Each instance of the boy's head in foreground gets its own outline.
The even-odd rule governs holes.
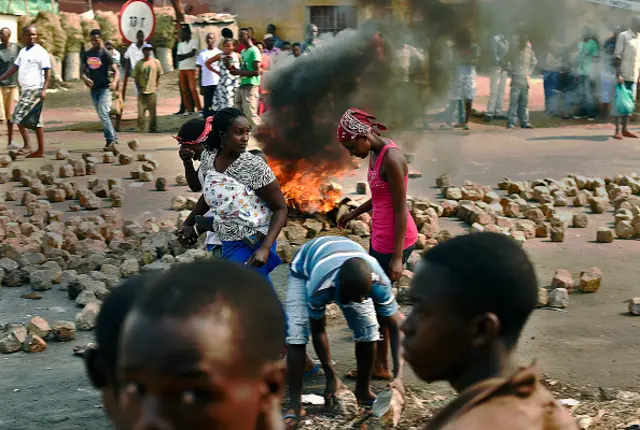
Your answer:
[[[511,238],[495,233],[477,233],[454,238],[437,246],[425,254],[422,262],[412,282],[410,293],[414,306],[401,329],[405,332],[404,355],[418,376],[428,382],[443,380],[448,381],[459,391],[477,380],[477,375],[494,372],[496,377],[508,362],[524,326],[537,303],[537,281],[533,266],[524,251]]]
[[[351,302],[361,303],[371,294],[372,284],[372,271],[367,261],[361,258],[355,257],[346,260],[343,264],[339,271],[338,276],[340,299],[343,304],[353,303]]]
[[[274,427],[273,422],[281,423],[280,408],[284,384],[284,365],[279,359],[284,340],[284,314],[274,290],[263,277],[248,268],[225,261],[203,261],[190,264],[175,266],[155,279],[141,294],[126,321],[122,336],[118,375],[122,386],[121,403],[127,423],[134,428],[148,428],[204,430],[221,429],[261,429]]]
[[[118,405],[118,397],[119,387],[116,375],[116,369],[119,352],[120,335],[127,315],[133,306],[136,296],[149,279],[149,275],[128,279],[121,284],[107,297],[102,306],[97,321],[97,326],[95,331],[97,348],[90,348],[85,353],[85,364],[88,375],[93,385],[101,391],[103,405],[109,419],[113,422],[116,429],[126,429],[122,422],[122,417]]]

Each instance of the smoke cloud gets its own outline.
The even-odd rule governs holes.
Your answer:
[[[438,1],[414,0],[412,8],[413,25],[390,21],[366,23],[357,30],[346,30],[335,36],[322,35],[322,46],[303,57],[279,60],[267,77],[269,111],[256,137],[262,143],[265,154],[293,173],[298,169],[300,160],[328,175],[339,172],[350,166],[348,155],[336,141],[335,130],[341,114],[350,107],[356,107],[373,113],[394,132],[413,128],[414,121],[423,117],[428,108],[442,108],[446,102],[452,70],[444,52],[462,29],[471,28],[474,42],[479,44],[482,50],[480,69],[491,66],[490,37],[499,32],[509,36],[515,34],[519,23],[523,24],[540,62],[544,67],[547,48],[551,41],[565,45],[569,51],[576,51],[585,24],[591,26],[604,40],[616,25],[628,26],[630,19],[629,12],[591,3],[584,0],[484,0],[470,1],[465,4],[445,4]],[[420,84],[406,83],[406,45],[418,48],[421,65],[413,68],[416,55],[410,55],[411,67],[418,71]]]

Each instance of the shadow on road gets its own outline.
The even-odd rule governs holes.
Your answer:
[[[562,141],[579,140],[597,142],[604,142],[610,140],[611,136],[607,135],[593,136],[568,136],[557,136],[539,137],[526,139],[529,141]]]

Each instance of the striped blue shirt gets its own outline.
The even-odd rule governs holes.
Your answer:
[[[315,239],[304,245],[295,256],[291,264],[292,275],[307,280],[306,286],[309,309],[311,318],[321,318],[326,304],[338,301],[335,278],[345,261],[352,258],[361,258],[367,262],[371,268],[373,281],[371,292],[371,298],[375,305],[378,313],[383,316],[392,316],[397,310],[397,304],[393,295],[391,282],[378,262],[365,251],[363,247],[355,242],[344,237],[334,236],[328,236]]]

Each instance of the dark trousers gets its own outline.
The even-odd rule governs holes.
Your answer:
[[[557,98],[557,94],[559,90],[560,73],[556,71],[550,70],[545,70],[543,73],[544,93],[545,99],[545,112],[548,114],[558,114]]]
[[[204,102],[203,110],[205,118],[213,115],[214,113],[212,110],[213,103],[213,99],[216,91],[217,86],[212,85],[210,86],[206,86],[202,87]]]
[[[377,252],[370,246],[369,253],[373,258],[377,260],[380,265],[387,275],[389,275],[389,265],[394,254],[385,254]],[[415,244],[406,248],[403,252],[402,259],[402,263],[405,264],[409,258],[416,247]]]

